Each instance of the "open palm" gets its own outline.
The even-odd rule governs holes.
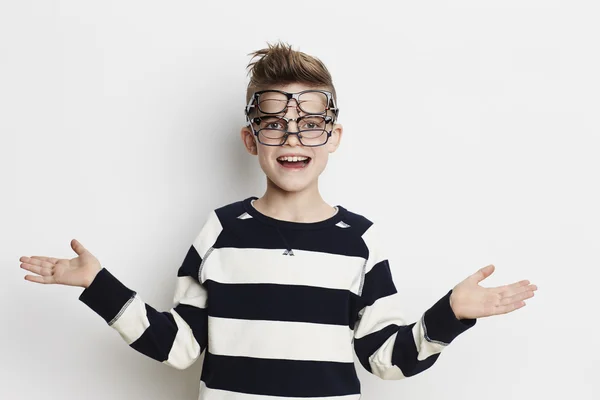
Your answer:
[[[98,271],[102,268],[98,259],[94,256],[77,241],[74,238],[71,242],[71,246],[78,256],[69,260],[43,256],[34,256],[30,257],[24,256],[19,259],[21,263],[20,267],[28,271],[32,272],[37,275],[27,275],[23,278],[28,281],[45,284],[58,284],[87,287],[95,277]]]
[[[492,274],[495,269],[494,265],[490,264],[471,275],[458,284],[454,287],[450,297],[450,304],[455,314],[458,319],[472,319],[507,313],[525,306],[524,300],[533,297],[535,289],[536,291],[538,286],[532,284],[527,280],[523,280],[507,285],[490,288],[485,288],[479,285],[480,282]]]

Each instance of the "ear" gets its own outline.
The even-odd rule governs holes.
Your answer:
[[[252,154],[253,155],[257,155],[257,148],[256,137],[248,126],[243,126],[245,127],[242,127],[240,132],[242,140],[248,153]]]
[[[332,153],[336,151],[340,144],[343,132],[343,126],[340,124],[334,124],[334,127],[333,127],[331,136],[327,144],[329,145],[329,153]]]

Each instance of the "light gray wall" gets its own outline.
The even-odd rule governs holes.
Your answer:
[[[430,371],[403,381],[382,381],[358,366],[365,399],[484,399],[600,398],[596,295],[600,248],[599,178],[600,164],[598,6],[592,1],[414,2],[283,1],[241,2],[159,1],[1,1],[0,2],[0,171],[2,177],[1,236],[2,366],[0,396],[4,399],[196,399],[201,362],[184,371],[173,370],[132,350],[102,319],[77,300],[81,288],[38,285],[24,280],[18,257],[37,255],[73,258],[68,242],[75,237],[150,305],[166,311],[171,305],[176,270],[210,209],[263,192],[264,182],[257,162],[243,150],[238,132],[243,122],[247,54],[278,38],[322,59],[331,71],[338,91],[344,137],[320,182],[326,200],[367,216],[381,225],[398,289],[403,294],[407,319],[413,321],[456,283],[490,262],[498,269],[483,285],[494,286],[528,278],[540,288],[525,308],[508,315],[485,318],[450,345]]]

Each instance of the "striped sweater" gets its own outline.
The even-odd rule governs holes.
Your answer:
[[[386,256],[380,249],[374,224],[369,220],[338,205],[335,215],[321,222],[301,223],[278,220],[259,213],[252,204],[255,196],[213,210],[187,252],[178,271],[173,306],[169,311],[159,311],[144,302],[138,294],[124,285],[104,267],[79,298],[118,332],[128,345],[144,355],[178,369],[188,368],[206,350],[200,381],[200,400],[279,400],[297,398],[354,400],[360,398],[360,384],[354,364],[354,352],[365,370],[383,379],[400,379],[420,373],[434,364],[443,349],[458,335],[474,325],[476,320],[456,318],[449,304],[451,290],[426,311],[418,322],[408,323],[402,318],[402,308]]]

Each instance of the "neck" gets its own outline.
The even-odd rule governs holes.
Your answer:
[[[321,221],[331,217],[336,212],[335,208],[326,203],[320,195],[317,184],[312,185],[301,191],[293,192],[289,192],[280,188],[267,178],[267,187],[264,195],[252,203],[256,209],[263,214],[273,218],[286,221],[307,223]]]

